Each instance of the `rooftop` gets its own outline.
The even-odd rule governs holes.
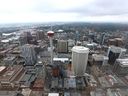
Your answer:
[[[79,53],[89,53],[89,48],[87,48],[83,46],[74,46],[72,49],[72,51]]]
[[[53,61],[61,61],[62,62],[69,61],[69,59],[67,58],[53,58]]]
[[[13,56],[10,56],[12,57],[7,57],[3,59],[5,60],[13,60],[17,57]]]
[[[107,94],[110,96],[127,96],[127,93],[128,89],[121,89],[117,88],[119,89],[107,89]]]
[[[59,93],[49,93],[48,96],[59,96]]]
[[[117,60],[120,64],[120,66],[124,67],[128,67],[128,58],[124,58],[126,59],[117,59]]]
[[[2,71],[7,67],[4,66],[0,66],[0,72]]]
[[[101,55],[93,54],[92,56],[95,61],[99,61],[108,60],[108,57],[103,55]]]
[[[9,67],[8,66],[7,71],[2,74],[1,73],[0,80],[0,81],[7,82],[14,80],[16,78],[12,78],[14,77],[20,73],[22,68],[24,68],[20,65],[16,65],[18,66]]]
[[[126,49],[124,48],[113,46],[111,46],[109,47],[111,51],[115,53],[126,52]]]

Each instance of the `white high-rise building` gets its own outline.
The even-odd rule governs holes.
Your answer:
[[[86,70],[86,69],[88,58],[89,49],[85,47],[81,46],[74,46],[72,49],[72,63],[73,67],[72,68],[74,72],[74,75],[79,76],[83,76]]]
[[[36,54],[34,45],[29,44],[25,44],[27,45],[23,45],[21,48],[23,58],[24,57],[26,65],[34,65],[36,63],[37,59],[37,55]]]

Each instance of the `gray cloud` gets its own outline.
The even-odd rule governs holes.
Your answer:
[[[119,21],[128,22],[128,0],[9,0],[0,0],[0,21],[3,22],[19,22],[34,21],[32,22],[41,21],[64,21]]]
[[[43,3],[37,4],[39,5],[35,7],[35,10],[39,12],[44,12],[48,13],[52,12],[61,13],[59,12],[66,13],[76,13],[80,15],[89,16],[96,16],[111,15],[117,15],[128,14],[128,1],[126,0],[93,0],[95,1],[89,4],[84,6],[84,4],[81,5],[83,6],[76,6],[75,8],[71,8],[67,9],[56,8],[57,5],[55,6],[50,3],[49,3],[51,1],[49,0],[47,1],[49,1],[49,2],[41,2]]]

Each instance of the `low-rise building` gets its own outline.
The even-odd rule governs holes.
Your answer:
[[[4,70],[0,72],[1,76],[0,74],[0,89],[14,89],[15,87],[19,87],[20,85],[19,86],[20,83],[19,82],[21,78],[24,74],[25,70],[24,70],[23,66],[19,65],[15,65],[15,66],[8,67],[3,69]]]
[[[108,64],[108,57],[103,55],[101,55],[93,54],[92,56],[93,60],[93,64],[98,66],[101,67],[103,65]]]
[[[17,58],[14,56],[9,56],[11,57],[7,56],[9,57],[4,58],[4,63],[7,65],[12,65],[16,63]]]

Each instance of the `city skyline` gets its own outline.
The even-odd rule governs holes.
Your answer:
[[[4,0],[0,0],[0,23],[17,23],[36,22],[82,22],[122,22],[127,23],[128,21],[128,17],[127,19],[128,13],[127,11],[128,9],[127,5],[128,1],[126,0],[118,0],[114,1],[116,0]],[[122,6],[124,7],[119,7]]]

